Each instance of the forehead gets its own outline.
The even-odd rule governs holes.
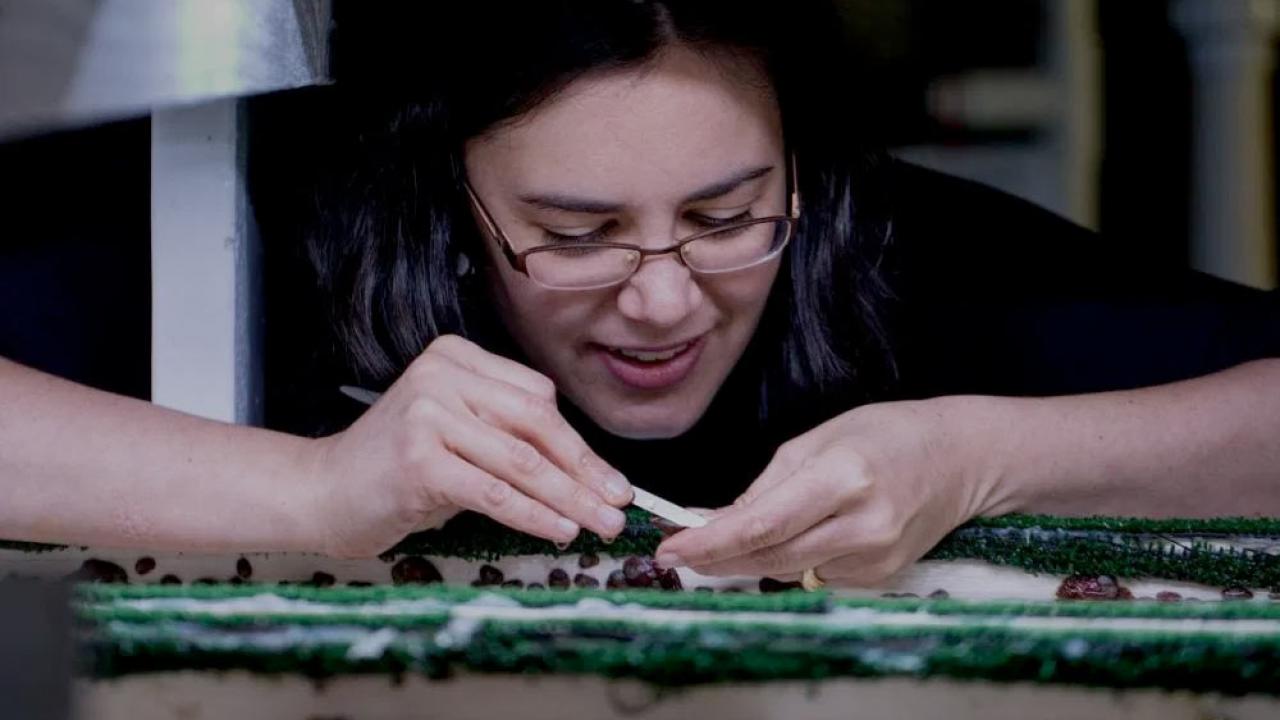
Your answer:
[[[509,190],[550,189],[607,197],[666,196],[723,180],[726,174],[754,165],[779,161],[782,151],[781,121],[777,105],[762,72],[750,63],[722,58],[712,59],[686,49],[670,49],[644,67],[583,78],[529,114],[467,144],[467,168],[473,180],[493,188]]]

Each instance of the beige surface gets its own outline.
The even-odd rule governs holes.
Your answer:
[[[609,681],[592,677],[545,677],[464,676],[446,681],[429,681],[414,675],[396,684],[384,677],[342,677],[319,684],[298,678],[272,679],[238,672],[225,675],[180,673],[137,676],[115,681],[81,681],[77,691],[82,720],[204,720],[212,718],[387,720],[403,718],[444,718],[502,720],[641,718],[647,720],[806,718],[899,718],[903,720],[1002,720],[1047,719],[1204,720],[1215,717],[1236,720],[1272,720],[1280,715],[1280,701],[1270,697],[1225,698],[1148,690],[1118,691],[1070,687],[896,679],[725,685],[661,692],[635,681]]]

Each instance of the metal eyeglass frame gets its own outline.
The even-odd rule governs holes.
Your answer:
[[[540,246],[517,252],[508,238],[498,225],[468,181],[464,179],[463,184],[469,198],[490,235],[494,238],[513,270],[526,276],[543,287],[559,291],[596,290],[625,283],[643,267],[645,259],[649,257],[675,253],[680,262],[692,272],[699,275],[715,275],[736,272],[760,265],[779,256],[793,237],[800,214],[801,204],[796,178],[796,158],[790,154],[786,179],[788,203],[787,214],[757,218],[713,228],[696,233],[664,248],[647,249],[634,244],[620,243],[574,243],[573,248],[604,248],[623,249],[639,253],[641,259],[626,277],[601,285],[578,287],[560,287],[544,284],[527,271],[527,257],[537,253],[564,249],[555,245]],[[712,235],[743,227],[784,220],[787,225],[786,236],[775,251],[753,263],[723,271],[701,271],[689,266],[683,255],[683,248],[693,241]]]

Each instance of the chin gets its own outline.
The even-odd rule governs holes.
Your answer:
[[[613,435],[631,440],[649,440],[670,439],[686,433],[697,421],[702,413],[678,412],[667,411],[661,413],[624,411],[609,413],[588,413],[592,420],[604,430]]]

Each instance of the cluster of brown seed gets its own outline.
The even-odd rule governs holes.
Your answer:
[[[649,556],[629,556],[620,568],[609,573],[602,585],[608,589],[647,588],[681,590],[683,586],[675,569],[659,567]],[[532,582],[526,586],[520,579],[506,579],[502,571],[486,563],[480,567],[472,586],[534,589],[599,588],[602,583],[598,578],[585,572],[577,572],[573,575],[561,568],[551,569],[544,583]],[[1134,599],[1134,594],[1113,576],[1075,574],[1064,579],[1055,593],[1059,599],[1124,600]],[[393,585],[443,583],[443,577],[433,563],[424,556],[404,556],[391,567],[390,576]],[[66,579],[78,582],[129,583],[128,572],[117,563],[90,557]],[[252,580],[254,569],[248,558],[241,557],[236,560],[233,574],[229,578],[199,577],[191,584],[243,583]],[[763,594],[801,588],[800,582],[786,582],[762,577],[758,587]],[[317,571],[309,579],[295,583],[318,588],[336,585],[336,578],[330,573]],[[1253,598],[1253,592],[1246,588],[1233,586],[1221,590],[1223,600],[1245,600]],[[153,557],[143,556],[133,564],[137,576],[148,576],[158,565]],[[584,553],[578,559],[578,569],[584,571],[597,566],[601,560],[594,553]],[[1184,600],[1178,592],[1162,591],[1151,597],[1140,597],[1135,599],[1175,602]],[[166,574],[159,579],[160,584],[180,584],[184,581],[176,575]],[[913,593],[884,593],[885,598],[915,598]],[[947,598],[948,593],[940,588],[927,596],[932,599]],[[373,585],[364,581],[351,581],[346,585],[356,587]],[[1267,597],[1280,601],[1280,591],[1272,591]],[[706,587],[697,587],[697,591],[711,591]],[[295,584],[289,581],[279,581],[280,585]],[[724,592],[738,592],[735,588]]]
[[[610,572],[603,583],[608,589],[633,588],[658,588],[666,590],[680,590],[683,586],[675,569],[658,567],[651,558],[643,556],[630,556],[623,562],[623,567]],[[563,568],[555,568],[549,571],[545,583],[533,582],[526,585],[519,579],[507,580],[501,570],[491,565],[480,566],[477,577],[471,584],[475,587],[492,587],[538,589],[599,588],[602,582],[596,577],[586,572],[577,572],[571,577],[568,571]],[[578,560],[578,570],[584,571],[599,565],[599,557],[592,553],[583,553]]]
[[[1115,577],[1108,575],[1081,575],[1077,574],[1065,578],[1056,592],[1058,599],[1117,600],[1130,600],[1135,599],[1144,601],[1177,602],[1184,600],[1181,594],[1171,591],[1160,591],[1153,597],[1135,597],[1129,589],[1121,586]],[[1247,600],[1254,597],[1253,592],[1246,587],[1232,586],[1222,590],[1221,595],[1224,600]],[[1280,601],[1280,593],[1272,592],[1268,598]]]

